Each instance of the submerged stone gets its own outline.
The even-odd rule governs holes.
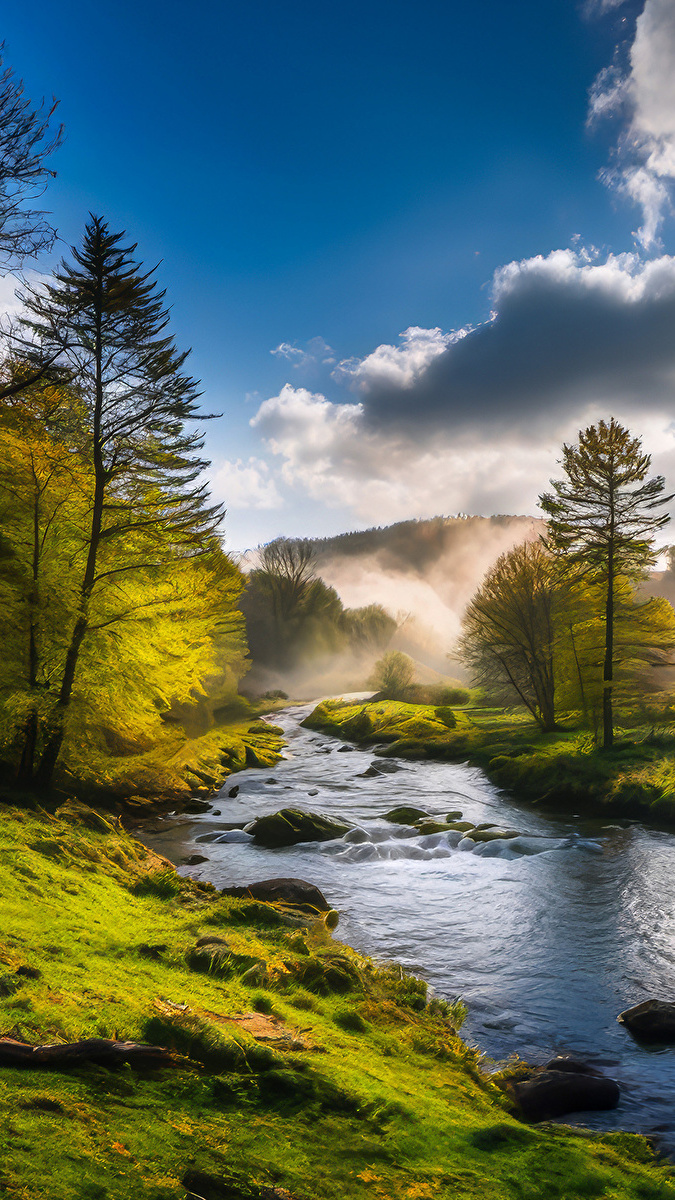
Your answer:
[[[474,842],[485,843],[497,840],[504,840],[516,838],[520,836],[518,831],[510,830],[502,830],[491,828],[488,829],[476,827],[470,833],[471,838]]]

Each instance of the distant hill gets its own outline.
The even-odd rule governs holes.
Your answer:
[[[488,517],[464,516],[414,520],[314,541],[321,578],[336,588],[345,606],[356,607],[373,602],[381,603],[404,622],[394,644],[437,671],[456,675],[456,664],[447,662],[447,653],[452,651],[459,632],[462,612],[488,569],[500,555],[519,542],[539,537],[545,522],[533,517],[501,515]]]

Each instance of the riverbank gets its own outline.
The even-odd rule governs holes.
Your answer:
[[[478,1055],[455,1034],[460,1009],[424,1002],[424,985],[394,967],[376,964],[335,941],[321,916],[287,907],[222,896],[209,885],[179,878],[167,862],[97,815],[72,805],[56,816],[4,808],[0,825],[0,1009],[3,1035],[33,1044],[71,1042],[90,1037],[153,1042],[186,1057],[168,1070],[145,1073],[93,1065],[62,1072],[0,1067],[2,1192],[13,1200],[92,1200],[100,1198],[180,1200],[190,1193],[241,1200],[436,1197],[546,1198],[609,1195],[617,1199],[675,1197],[672,1172],[654,1163],[647,1142],[631,1134],[595,1135],[561,1126],[527,1126],[513,1118],[503,1092],[481,1072]]]
[[[630,816],[670,823],[675,821],[675,726],[657,732],[648,727],[633,729],[617,738],[616,748],[609,752],[596,748],[589,733],[564,728],[552,733],[543,733],[530,717],[492,708],[438,707],[383,700],[357,704],[338,699],[321,702],[304,722],[305,726],[363,745],[379,745],[377,753],[385,757],[461,762],[466,760],[481,768],[495,785],[513,792],[519,799],[559,808],[570,808],[585,814]]]
[[[278,706],[245,704],[248,711],[232,713],[230,718],[199,736],[190,737],[181,726],[168,727],[161,739],[140,753],[131,753],[120,743],[114,743],[112,752],[103,753],[100,746],[91,745],[74,760],[67,760],[57,770],[51,796],[40,796],[40,803],[54,807],[67,796],[74,796],[87,803],[136,821],[153,817],[173,809],[196,812],[220,789],[230,775],[250,767],[271,768],[280,760],[284,743],[283,731],[270,720],[261,720],[262,715],[269,716]],[[17,795],[13,781],[14,769],[10,763],[0,773],[0,801],[11,802]],[[23,806],[33,804],[35,798],[28,792],[22,796]]]

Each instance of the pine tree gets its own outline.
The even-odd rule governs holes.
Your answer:
[[[136,245],[123,245],[124,233],[111,233],[105,221],[93,215],[86,226],[81,248],[72,247],[72,262],[63,261],[48,285],[26,291],[23,298],[30,315],[23,322],[25,343],[35,345],[67,375],[82,411],[80,456],[90,468],[89,520],[86,536],[73,566],[77,602],[57,695],[49,719],[36,781],[48,787],[61,747],[84,642],[90,631],[96,592],[105,581],[120,583],[138,573],[149,573],[174,560],[213,553],[223,509],[210,503],[206,486],[199,478],[208,464],[201,456],[202,434],[186,431],[185,423],[199,418],[197,382],[183,371],[188,352],[178,352],[166,331],[169,314],[155,280],[134,257]],[[129,618],[121,599],[119,615],[111,614],[109,621]]]
[[[551,481],[553,490],[540,496],[540,505],[550,519],[545,545],[581,574],[602,585],[604,595],[603,744],[608,749],[613,745],[613,685],[615,656],[614,635],[617,578],[622,575],[631,580],[638,580],[655,561],[654,534],[670,520],[668,513],[657,511],[674,497],[663,495],[665,482],[661,475],[647,479],[652,458],[642,451],[641,441],[612,418],[580,431],[578,445],[563,445],[561,465],[564,471],[564,479]]]

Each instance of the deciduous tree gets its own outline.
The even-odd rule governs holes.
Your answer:
[[[500,557],[491,569],[469,604],[464,615],[460,655],[471,670],[475,682],[507,702],[523,704],[545,731],[555,729],[554,612],[558,585],[553,558],[539,542],[525,542]]]

